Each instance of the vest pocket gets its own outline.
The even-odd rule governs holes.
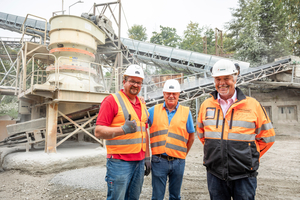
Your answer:
[[[222,174],[222,167],[223,169],[222,162],[221,151],[220,144],[220,140],[214,139],[205,139],[204,150],[204,160],[203,165],[207,167],[208,170],[211,170],[217,173],[218,174]]]
[[[254,171],[259,167],[255,165],[255,160],[257,160],[255,154],[253,147],[256,147],[254,142],[228,141],[228,162],[229,168],[228,166],[229,174],[232,176],[245,174]],[[254,143],[254,146],[253,145],[252,143]]]

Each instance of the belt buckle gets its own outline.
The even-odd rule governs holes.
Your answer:
[[[168,156],[167,156],[167,160],[170,161],[172,161],[176,158]]]

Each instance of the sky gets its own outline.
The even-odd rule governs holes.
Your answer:
[[[176,29],[179,36],[183,36],[183,33],[187,26],[191,21],[194,23],[199,23],[199,27],[207,26],[224,30],[225,23],[230,21],[232,17],[230,8],[237,8],[238,4],[238,0],[154,0],[120,0],[123,8],[121,22],[121,37],[128,38],[127,29],[134,25],[143,25],[147,30],[148,39],[149,41],[153,31],[160,32],[160,25]],[[117,0],[82,0],[84,3],[75,3],[79,0],[0,0],[0,12],[26,17],[27,14],[30,14],[45,18],[48,20],[53,16],[53,12],[65,10],[65,14],[75,15],[79,16],[84,12],[92,12],[92,7],[94,3],[98,4],[110,2],[114,2]],[[20,37],[19,34],[0,29],[0,37]],[[111,7],[115,12],[118,18],[118,7],[112,5]],[[113,22],[114,20],[110,15],[109,9],[105,13]],[[115,26],[114,28],[115,32],[118,32]]]

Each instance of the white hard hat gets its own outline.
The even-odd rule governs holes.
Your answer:
[[[171,80],[167,80],[164,85],[163,90],[163,92],[181,92],[180,85],[178,81],[174,79],[169,79]]]
[[[142,67],[138,65],[134,64],[133,64],[129,66],[124,73],[123,76],[130,76],[139,77],[143,79],[144,79],[144,73]]]
[[[231,75],[239,73],[235,66],[235,65],[232,61],[223,59],[221,59],[214,64],[212,68],[211,75],[213,77],[224,76]]]

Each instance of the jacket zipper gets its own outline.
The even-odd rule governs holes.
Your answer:
[[[221,137],[221,142],[220,144],[221,152],[222,166],[224,166],[224,158],[225,160],[223,153],[224,153],[223,146],[223,137],[224,131],[225,117],[224,117],[223,118],[222,130]],[[233,114],[234,110],[233,110],[231,115],[230,128],[230,129],[232,128],[232,124]],[[224,180],[228,179],[226,178],[225,177],[225,172],[223,169],[222,174],[223,181]],[[227,112],[232,106],[233,105],[241,101],[242,100],[238,100],[232,104],[228,109]],[[217,103],[219,106],[221,108],[220,104],[218,103]],[[217,120],[218,122],[219,120],[219,115]],[[227,163],[227,170],[228,168],[228,161]],[[222,111],[223,117],[224,115],[223,113],[223,109]],[[225,115],[226,117],[226,114]],[[227,147],[226,148],[227,150]],[[228,174],[227,175],[228,177]]]
[[[223,167],[224,165],[224,161],[226,156],[224,155],[223,144],[224,127],[225,123],[225,117],[223,117],[222,133],[221,136],[221,145],[220,143],[221,148],[222,164]],[[232,111],[230,125],[229,129],[233,128],[232,127],[232,121],[233,117],[234,109]],[[224,180],[228,179],[225,177],[226,175],[225,169],[224,171],[223,169],[222,174],[223,180]],[[234,102],[228,109],[227,111],[229,110],[231,106],[235,103],[236,103],[238,102]],[[227,171],[228,169],[229,165],[228,167],[228,161],[227,164]],[[227,149],[227,142],[226,144],[226,151]],[[217,121],[219,120],[218,118]],[[227,175],[228,177],[228,172]],[[226,117],[226,114],[225,115]],[[219,119],[219,116],[218,117]],[[227,154],[227,151],[226,152]]]
[[[220,144],[221,154],[222,166],[224,166],[224,157],[223,153],[224,155],[223,146],[223,139],[224,129],[225,119],[223,116],[222,130],[221,135],[221,139]],[[218,109],[218,113],[217,126],[219,121],[219,115],[221,111],[222,116],[223,114],[224,116],[223,111],[224,110]],[[222,176],[223,180],[226,180],[225,177],[224,171],[222,171]]]
[[[223,146],[223,136],[224,130],[225,118],[223,118],[222,132],[221,135],[221,142],[220,146],[221,150],[222,162],[222,166],[224,166],[224,157],[223,153],[224,155]],[[222,174],[223,180],[226,180],[224,171],[223,169]]]

